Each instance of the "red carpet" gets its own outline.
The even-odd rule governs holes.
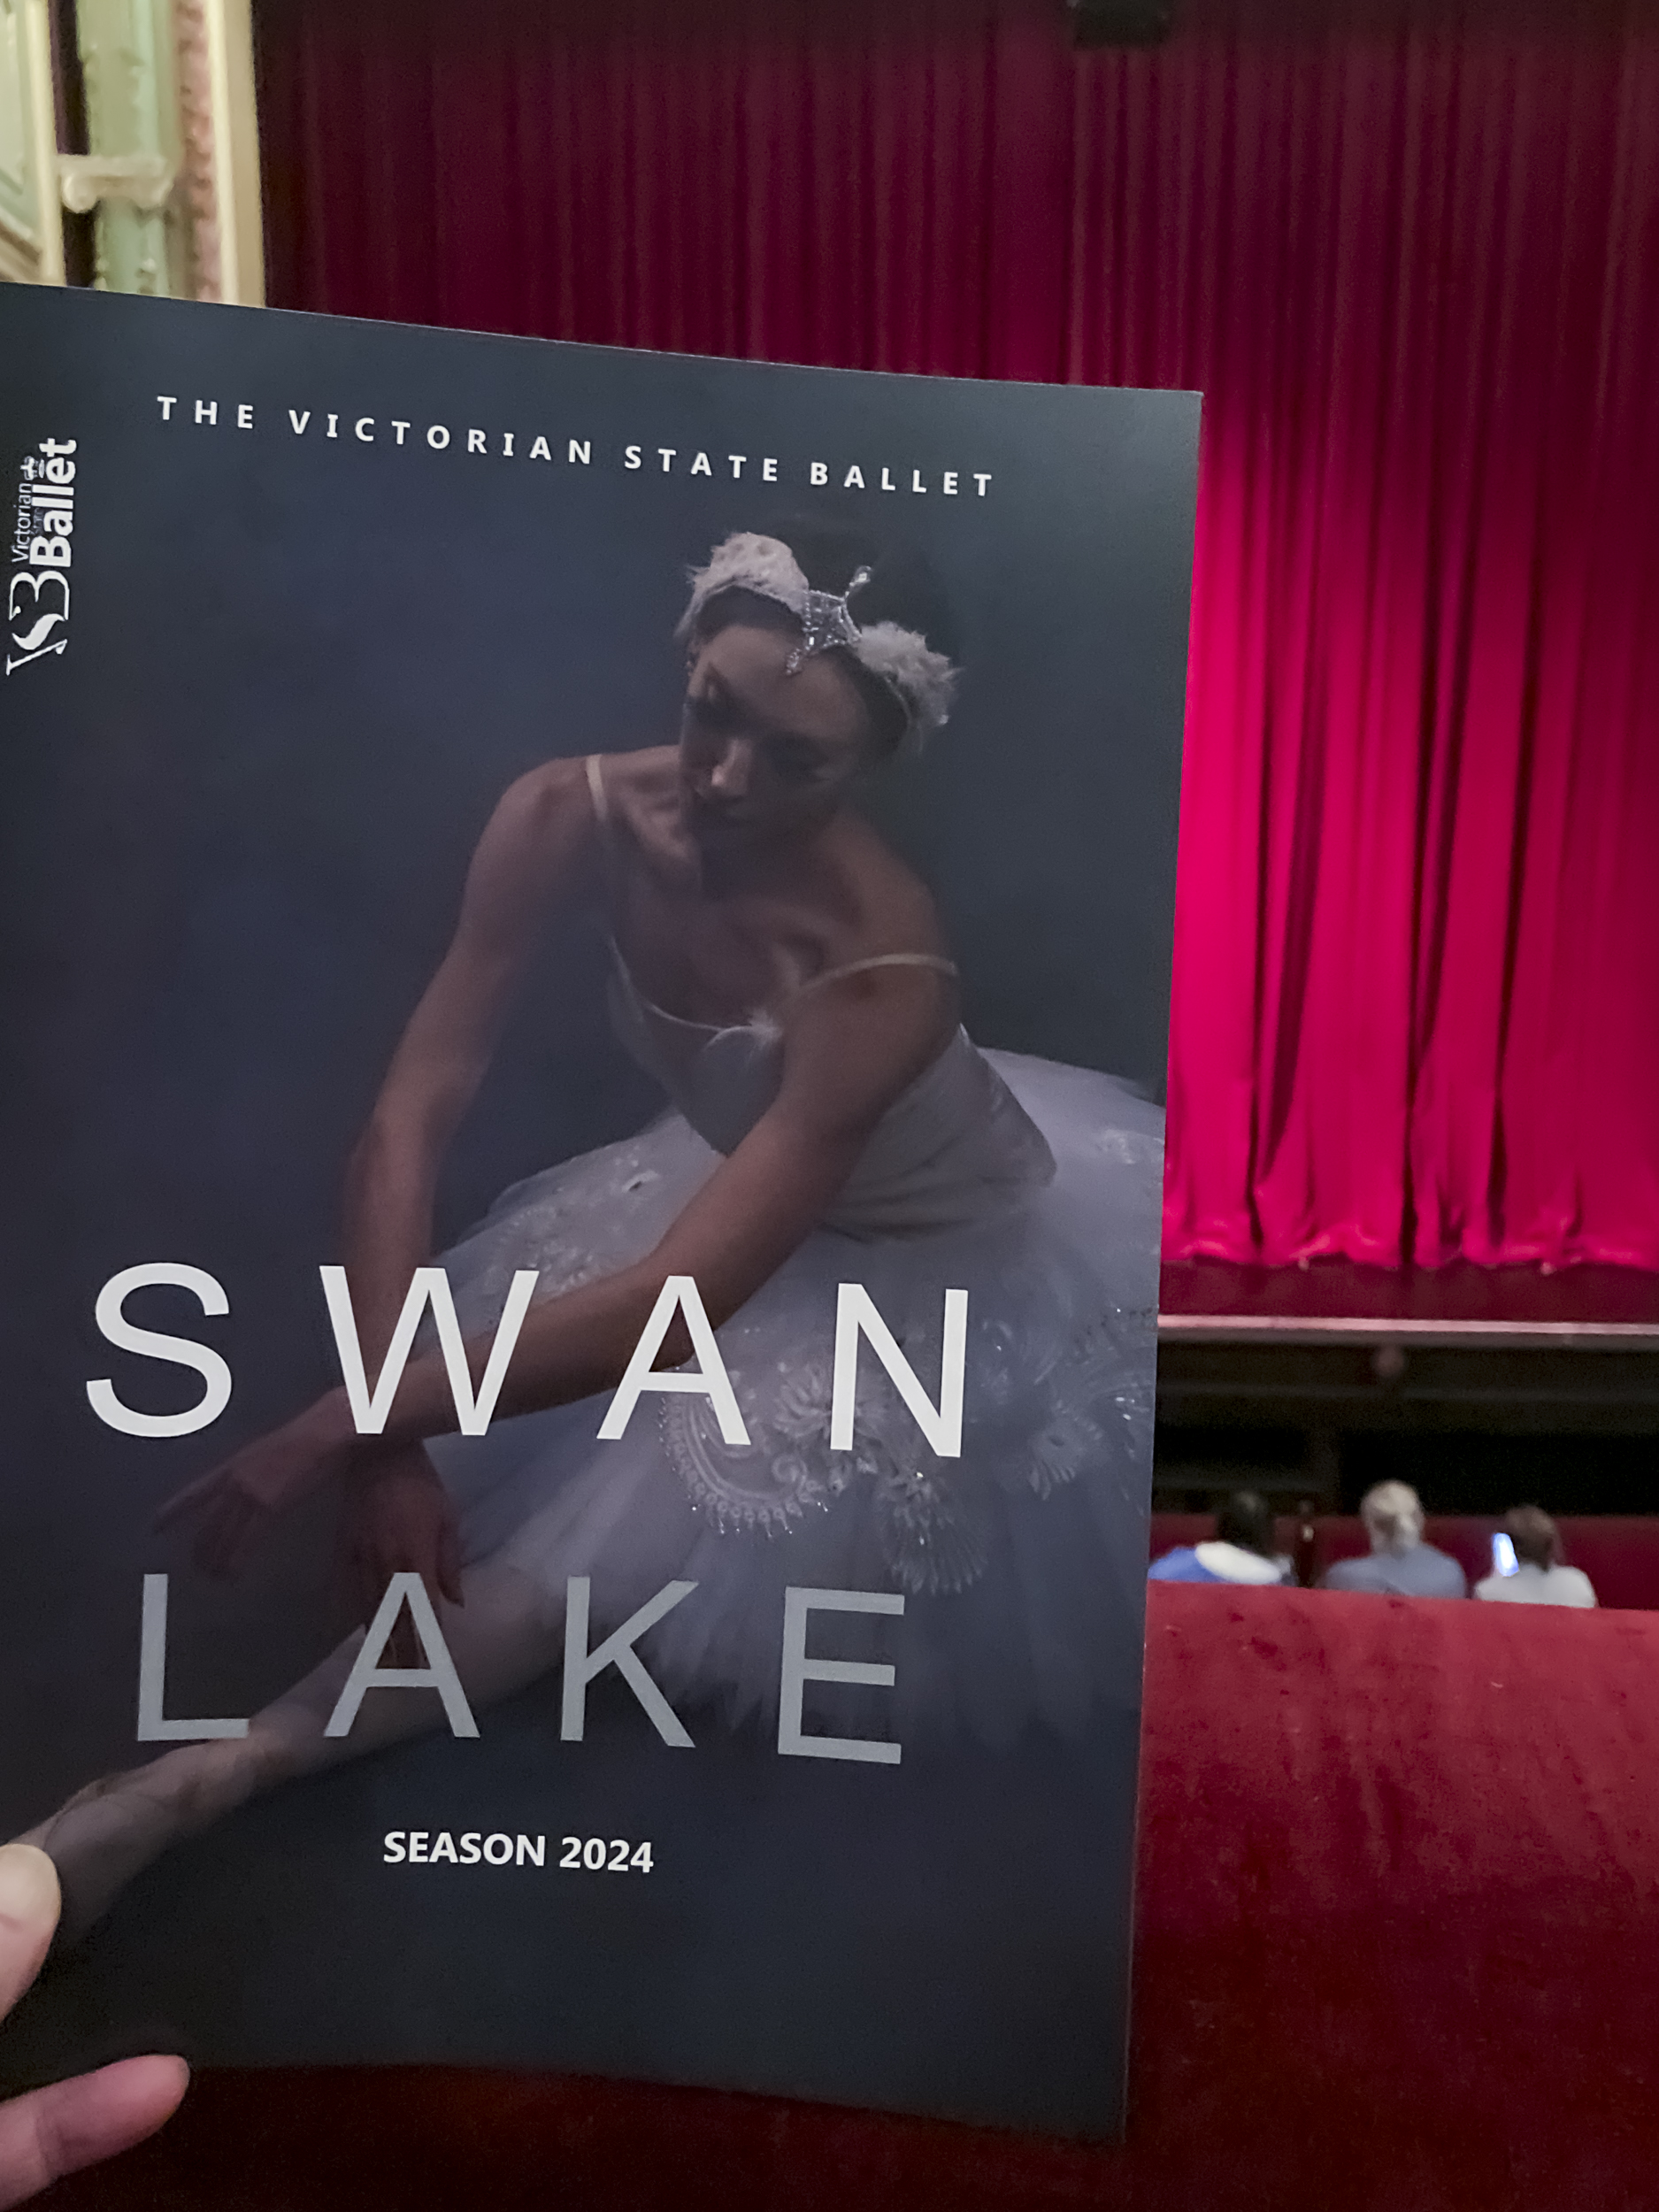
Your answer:
[[[674,2212],[836,2212],[1189,2208],[1194,2212],[1473,2212],[1474,2208],[1647,2212],[1659,2194],[1659,1617],[1164,1586],[1151,1589],[1141,1916],[1131,2124],[1125,2146],[1095,2149],[718,2094],[579,2081],[416,2073],[210,2076],[167,2133],[118,2166],[63,2185],[52,2206],[275,2212],[275,2208],[672,2208]]]

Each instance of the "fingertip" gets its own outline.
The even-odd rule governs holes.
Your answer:
[[[163,2054],[151,2055],[148,2061],[140,2061],[157,2070],[158,2093],[169,2097],[168,2114],[176,2108],[189,2087],[191,2070],[187,2061],[180,2055]]]
[[[190,2073],[185,2060],[176,2055],[150,2055],[120,2061],[44,2093],[65,2100],[58,2117],[57,2162],[60,2170],[69,2171],[138,2144],[161,2127],[176,2111],[188,2086]]]
[[[172,2054],[153,2054],[118,2062],[87,2078],[100,2084],[100,2092],[118,2120],[128,2120],[146,2134],[165,2123],[177,2108],[189,2086],[191,2070],[182,2056]]]

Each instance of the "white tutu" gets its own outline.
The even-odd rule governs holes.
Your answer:
[[[1108,1077],[1029,1057],[979,1052],[960,1034],[879,1126],[833,1214],[717,1334],[750,1442],[728,1446],[703,1395],[646,1394],[618,1442],[596,1440],[608,1396],[497,1423],[484,1439],[442,1438],[431,1448],[457,1508],[468,1563],[494,1558],[532,1578],[559,1605],[570,1575],[591,1577],[595,1640],[672,1578],[699,1586],[641,1644],[652,1673],[682,1709],[718,1701],[733,1719],[775,1712],[787,1586],[902,1593],[906,1614],[886,1647],[899,1661],[896,1685],[879,1709],[896,1738],[960,1730],[1002,1745],[1034,1719],[1071,1736],[1100,1702],[1127,1708],[1138,1699],[1162,1181],[1162,1114]],[[641,1005],[623,978],[618,1025],[680,1105],[637,1136],[555,1167],[512,1188],[442,1261],[468,1332],[492,1328],[515,1269],[539,1271],[538,1297],[551,1296],[644,1256],[769,1098],[778,1041],[764,1028],[696,1031]],[[871,1349],[861,1354],[853,1450],[829,1450],[830,1389],[838,1285],[863,1283],[930,1396],[938,1397],[945,1289],[968,1292],[968,1345],[961,1457],[936,1458]]]

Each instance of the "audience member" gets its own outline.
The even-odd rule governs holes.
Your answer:
[[[1440,1598],[1463,1598],[1467,1594],[1466,1578],[1456,1560],[1423,1540],[1424,1513],[1417,1492],[1402,1482],[1388,1481],[1374,1486],[1363,1499],[1360,1510],[1371,1547],[1369,1556],[1337,1561],[1325,1573],[1321,1586],[1335,1591]]]
[[[1149,1567],[1148,1579],[1203,1584],[1265,1585],[1289,1580],[1289,1563],[1274,1553],[1275,1519],[1264,1501],[1254,1492],[1239,1491],[1229,1499],[1217,1516],[1215,1540],[1171,1550]]]
[[[1514,1574],[1492,1573],[1475,1586],[1474,1597],[1482,1601],[1588,1608],[1598,1605],[1595,1592],[1586,1574],[1563,1563],[1558,1529],[1551,1517],[1535,1506],[1512,1508],[1503,1517],[1502,1529],[1513,1547],[1517,1566]]]

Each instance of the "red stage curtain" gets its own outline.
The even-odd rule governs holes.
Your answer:
[[[663,348],[961,374],[1202,387],[1207,397],[1171,1061],[1167,1257],[1659,1261],[1659,20],[1649,4],[1188,0],[1182,36],[1156,55],[1072,55],[1057,0],[258,0],[272,295],[281,304]]]

